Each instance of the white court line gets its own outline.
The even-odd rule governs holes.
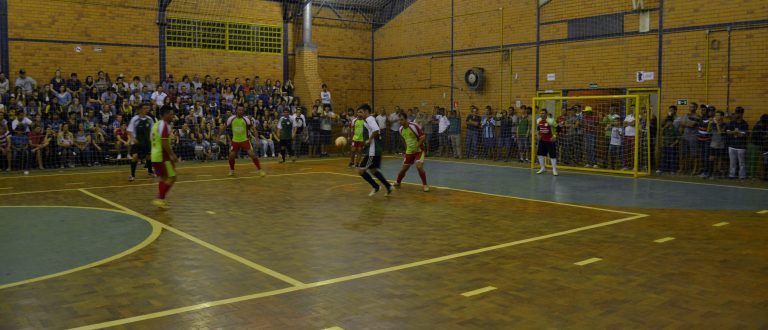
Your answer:
[[[206,211],[206,213],[212,215],[217,214],[213,211]]]
[[[333,327],[322,329],[325,330],[345,330],[342,328],[337,326],[333,326]]]
[[[757,214],[768,214],[768,210],[760,210],[762,211],[758,211]]]
[[[477,295],[491,291],[496,290],[497,288],[492,286],[488,286],[483,288],[482,288],[462,293],[461,295],[465,297],[469,297]]]
[[[729,222],[722,222],[718,223],[711,225],[715,227],[720,227],[725,226],[729,224]]]
[[[672,180],[659,179],[650,177],[645,177],[633,178],[632,176],[622,175],[617,175],[609,173],[598,173],[585,171],[572,170],[566,172],[572,174],[596,176],[620,178],[624,179],[658,181],[672,183],[690,184],[697,185],[713,186],[729,188],[743,189],[768,191],[768,188],[748,187],[730,185],[706,183]],[[507,166],[501,165],[477,163],[466,162],[449,160],[429,159],[430,162],[439,162],[460,164],[480,166],[494,167],[529,171],[532,169],[525,167]]]
[[[12,187],[4,187],[0,188],[0,190],[10,190],[14,188]]]
[[[211,174],[199,174],[195,176],[199,177],[210,177],[213,175]]]
[[[84,182],[76,182],[72,183],[65,183],[65,185],[82,185],[86,183]]]
[[[585,266],[585,265],[601,261],[603,259],[599,258],[592,258],[588,259],[574,263],[576,265],[581,266]]]
[[[665,238],[661,238],[653,241],[656,243],[662,243],[670,241],[676,239],[673,237],[663,237]]]

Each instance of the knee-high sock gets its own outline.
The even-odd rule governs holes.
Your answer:
[[[390,184],[379,170],[374,173],[374,175],[385,187],[390,188],[391,186]]]
[[[137,166],[137,162],[133,161],[131,161],[130,164],[131,172],[131,176],[135,176],[135,174]]]
[[[258,157],[253,157],[252,160],[254,165],[256,166],[257,170],[261,170],[260,162],[259,161]]]
[[[158,184],[158,198],[161,199],[165,199],[165,197],[167,190],[167,185],[164,181],[160,181]]]
[[[540,165],[541,170],[545,170],[545,157],[543,156],[537,156],[538,160],[538,161]]]
[[[550,159],[553,170],[553,171],[557,171],[557,160],[556,158],[552,158]]]
[[[418,169],[418,172],[421,179],[423,185],[427,185],[426,172],[422,169]]]
[[[365,171],[361,176],[364,180],[368,182],[374,189],[378,189],[379,187],[379,185],[378,185],[367,171]]]
[[[233,157],[229,157],[228,162],[229,160],[229,164],[230,170],[234,171],[235,167],[235,158]]]

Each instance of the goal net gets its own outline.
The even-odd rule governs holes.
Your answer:
[[[538,126],[545,118],[556,127],[554,131],[557,166],[564,169],[575,169],[588,171],[627,174],[637,176],[650,174],[650,133],[651,124],[649,107],[641,104],[639,95],[608,95],[604,96],[558,96],[533,98],[533,112],[530,116],[532,129],[531,144],[531,167],[536,166],[536,156],[541,146],[539,142]],[[552,160],[546,157],[548,168]]]

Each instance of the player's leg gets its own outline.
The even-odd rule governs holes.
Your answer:
[[[286,151],[288,158],[289,156],[294,163],[296,160],[296,156],[295,152],[293,148],[293,140],[291,139],[287,140],[286,141]]]
[[[263,177],[264,176],[267,174],[261,169],[260,162],[257,156],[253,150],[252,149],[248,149],[247,152],[251,159],[253,163],[256,167],[259,172],[259,175]]]
[[[393,185],[398,188],[399,188],[401,184],[402,180],[411,166],[414,162],[416,154],[405,154],[403,157],[403,163],[399,172],[397,176],[396,183]]]
[[[230,151],[228,156],[228,160],[230,169],[230,171],[229,175],[232,176],[234,175],[235,163],[235,158],[237,154],[238,154],[240,150],[240,146],[239,143],[233,142],[231,144]]]
[[[372,160],[371,165],[368,169],[369,172],[380,181],[382,185],[384,185],[387,190],[386,196],[390,195],[392,191],[392,186],[379,170],[381,166],[381,156],[370,156],[374,159]]]
[[[358,169],[358,173],[364,180],[370,184],[373,189],[369,195],[372,196],[379,191],[380,187],[375,181],[372,177],[368,171],[368,169],[371,165],[373,158],[372,156],[364,156],[361,160]]]
[[[552,166],[552,172],[554,176],[558,176],[557,167],[557,142],[550,142],[550,147],[551,145],[549,152],[550,161]]]
[[[537,158],[540,166],[540,170],[535,173],[539,174],[544,173],[545,171],[545,157],[547,153],[546,146],[548,145],[542,140],[538,141],[537,152]]]
[[[424,169],[424,163],[425,157],[424,153],[421,153],[420,157],[416,160],[416,164],[417,170],[421,180],[423,187],[423,191],[428,192],[430,189],[427,183],[426,173]]]
[[[131,158],[130,163],[130,173],[131,173],[128,179],[129,181],[133,181],[135,177],[135,174],[138,161],[139,158],[137,148],[138,148],[135,144],[131,146],[130,155]]]
[[[282,159],[278,162],[282,163],[285,162],[286,156],[286,148],[287,150],[286,141],[288,141],[289,140],[280,139],[279,144],[280,151],[279,151],[281,158]]]

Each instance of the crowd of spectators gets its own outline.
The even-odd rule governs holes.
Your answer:
[[[224,158],[229,148],[229,134],[225,122],[239,104],[255,122],[252,132],[252,145],[260,157],[277,157],[277,122],[286,108],[297,130],[293,146],[299,156],[322,157],[339,150],[332,146],[333,134],[350,135],[354,109],[335,109],[328,86],[324,85],[321,94],[307,107],[294,94],[293,82],[255,78],[223,79],[211,76],[185,75],[177,82],[172,74],[157,84],[149,75],[128,77],[118,74],[113,80],[107,72],[100,72],[81,81],[75,72],[66,80],[58,70],[46,84],[40,84],[22,69],[13,83],[0,72],[0,170],[21,170],[101,165],[126,160],[131,141],[125,127],[141,104],[149,104],[152,117],[161,106],[168,104],[175,109],[172,144],[183,161],[206,161]],[[634,137],[639,136],[642,150],[650,150],[650,163],[645,152],[639,153],[641,170],[650,170],[644,165],[649,163],[655,172],[707,177],[766,178],[768,163],[768,115],[763,114],[755,124],[743,120],[744,108],[737,107],[732,113],[718,111],[714,106],[691,103],[686,114],[679,114],[676,106],[670,106],[667,113],[658,117],[649,114],[636,119],[626,107],[612,106],[602,111],[579,105],[568,106],[557,119],[559,161],[565,165],[627,170],[634,165]],[[466,115],[458,109],[447,110],[440,107],[425,111],[417,108],[376,109],[374,115],[381,128],[387,151],[395,155],[404,151],[399,133],[398,113],[406,113],[409,119],[422,127],[426,135],[429,154],[446,157],[529,162],[532,136],[536,131],[533,119],[539,115],[530,107],[524,105],[518,108],[497,109],[487,106],[483,111],[472,105]],[[640,132],[635,132],[635,120],[639,121]]]

